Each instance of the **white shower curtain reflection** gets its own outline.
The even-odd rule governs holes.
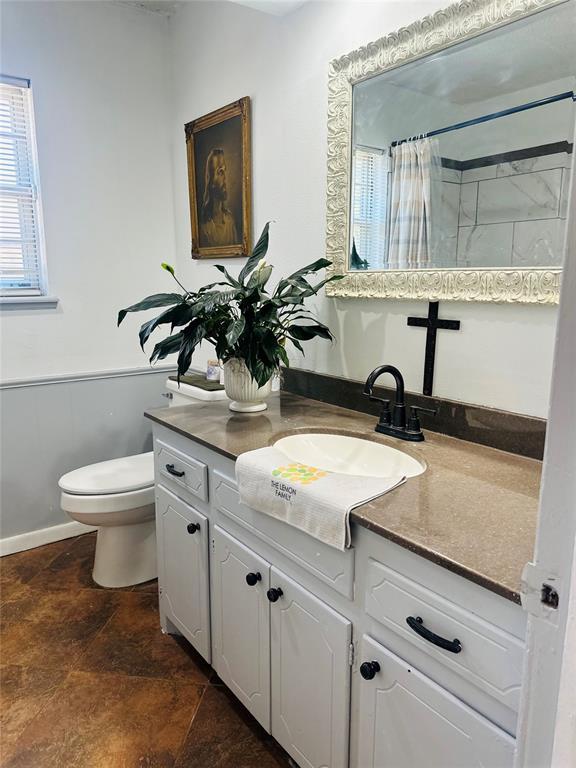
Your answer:
[[[442,191],[438,182],[441,178],[441,161],[437,139],[423,138],[405,142],[392,148],[392,180],[388,261],[388,269],[430,268],[433,264],[434,244],[434,234],[432,226],[432,209],[440,205],[435,200]]]

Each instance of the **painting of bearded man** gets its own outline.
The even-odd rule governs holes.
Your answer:
[[[227,256],[248,256],[251,246],[251,196],[249,98],[246,97],[186,125],[191,222],[192,228],[192,257],[197,258],[213,258]]]

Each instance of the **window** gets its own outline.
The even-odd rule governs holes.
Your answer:
[[[4,297],[29,297],[46,295],[46,287],[38,173],[30,81],[0,75],[0,295]]]
[[[388,219],[389,157],[387,152],[376,148],[356,147],[353,154],[352,177],[353,204],[352,209],[352,235],[350,268],[355,269],[381,269],[386,267],[388,240]]]

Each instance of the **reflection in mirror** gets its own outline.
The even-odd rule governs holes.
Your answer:
[[[356,84],[353,88],[353,135],[349,269],[354,270],[391,270],[453,268],[531,268],[560,266],[567,213],[567,194],[574,134],[576,67],[574,52],[576,21],[572,2],[546,10],[437,53]]]

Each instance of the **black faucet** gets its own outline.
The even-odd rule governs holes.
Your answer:
[[[409,406],[411,411],[408,422],[406,418],[406,406],[404,396],[404,380],[402,374],[394,365],[382,365],[373,370],[366,380],[363,392],[372,401],[382,403],[382,408],[379,420],[376,426],[375,431],[409,441],[424,441],[424,436],[422,432],[418,415],[420,411],[435,415],[437,411],[416,406]],[[390,401],[375,397],[372,393],[376,380],[384,373],[390,373],[394,378],[396,386],[395,401],[391,412],[390,407]]]

